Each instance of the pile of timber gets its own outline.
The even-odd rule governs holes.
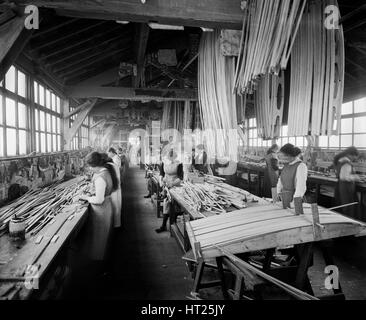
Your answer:
[[[233,207],[239,209],[246,208],[246,197],[243,193],[239,193],[224,187],[220,183],[214,182],[209,182],[193,184],[193,183],[186,181],[178,188],[176,190],[188,205],[199,212],[205,211],[220,214],[226,213],[228,208]]]
[[[12,218],[16,217],[25,221],[26,227],[26,233],[28,233],[32,236],[37,234],[41,230],[57,216],[62,211],[64,207],[73,203],[77,202],[82,194],[89,191],[90,185],[83,177],[78,178],[63,182],[57,182],[45,188],[39,188],[31,190],[16,200],[0,209],[0,236],[8,231],[8,224]]]
[[[243,210],[239,210],[226,215],[214,216],[204,219],[197,220],[186,223],[186,228],[192,248],[196,248],[198,242],[202,251],[200,253],[205,259],[209,259],[222,256],[222,252],[216,247],[219,247],[234,254],[264,250],[274,248],[282,248],[298,244],[324,240],[346,236],[359,235],[365,230],[366,225],[358,221],[348,218],[337,213],[323,208],[319,213],[320,218],[318,223],[314,222],[311,208],[304,207],[304,215],[296,215],[294,211],[290,209],[284,209],[278,205],[268,204],[259,207],[247,208]]]

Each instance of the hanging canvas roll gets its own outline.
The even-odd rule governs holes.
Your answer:
[[[235,91],[241,94],[248,92],[252,92],[259,76],[269,73],[273,73],[278,74],[280,70],[286,68],[301,19],[306,4],[306,0],[248,0],[244,12],[241,42],[234,80]]]
[[[200,44],[199,53],[199,66],[198,79],[199,85],[198,87],[202,126],[207,135],[206,142],[209,155],[219,154],[220,155],[231,154],[231,149],[237,149],[237,139],[229,142],[229,129],[237,129],[236,97],[233,93],[233,83],[235,71],[235,60],[231,57],[226,57],[221,54],[219,37],[220,35],[219,31],[203,33]]]
[[[257,124],[258,132],[258,136],[266,140],[273,139],[280,136],[280,130],[282,123],[284,104],[284,75],[282,71],[279,76],[268,74],[260,79],[258,86],[255,92],[255,105]]]
[[[330,5],[338,6],[336,0],[325,0],[316,2],[310,2],[305,11],[294,46],[291,58],[291,79],[290,100],[288,120],[288,134],[292,136],[319,135],[326,135],[339,134],[339,126],[343,99],[345,63],[344,38],[342,26],[337,28],[325,28],[325,8]]]

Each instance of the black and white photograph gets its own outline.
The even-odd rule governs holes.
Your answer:
[[[133,313],[125,319],[232,318],[232,307],[241,312],[250,301],[320,301],[366,301],[366,2],[362,0],[0,0],[0,309],[11,301],[114,301]]]

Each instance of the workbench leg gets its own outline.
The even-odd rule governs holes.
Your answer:
[[[223,261],[222,257],[217,257],[216,260],[218,268],[218,272],[219,278],[221,282],[221,286],[223,295],[225,300],[229,300],[230,298],[228,292],[228,290],[226,286],[224,270],[223,265]]]
[[[321,250],[326,266],[336,265],[335,264],[335,262],[333,258],[332,250],[332,246],[331,242],[327,241],[323,241],[325,242],[321,242],[320,245]],[[338,280],[338,289],[333,289],[333,291],[336,297],[334,297],[341,300],[345,300],[345,297],[340,283]]]
[[[194,281],[193,288],[192,290],[193,294],[198,294],[199,291],[205,265],[205,263],[203,259],[199,260],[201,261],[198,261],[196,270],[195,275]]]
[[[308,243],[310,244],[305,244],[296,246],[298,251],[298,255],[300,259],[297,273],[296,278],[296,282],[295,284],[298,289],[305,291],[312,295],[313,295],[313,291],[309,280],[307,272],[308,272],[308,268],[311,266],[313,254],[313,243]]]
[[[275,249],[268,249],[270,250],[266,250],[265,258],[263,266],[263,271],[266,273],[270,272],[271,264],[275,251]]]

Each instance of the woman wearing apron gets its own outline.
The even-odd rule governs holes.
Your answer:
[[[359,155],[358,150],[354,147],[350,147],[341,153],[335,156],[333,163],[336,171],[336,175],[338,179],[335,191],[335,199],[338,205],[342,205],[349,204],[354,202],[358,202],[356,191],[356,184],[360,179],[358,175],[354,174],[353,164],[351,163],[358,159]],[[350,206],[348,207],[342,208],[342,213],[352,218],[358,219],[362,219],[358,212],[359,210],[358,206]]]
[[[85,196],[81,197],[90,203],[90,213],[84,230],[85,238],[83,244],[83,250],[90,260],[102,262],[105,258],[107,251],[109,239],[113,225],[113,209],[111,197],[112,192],[118,189],[118,180],[116,176],[115,170],[112,165],[108,163],[105,156],[97,152],[93,152],[86,157],[86,162],[94,174],[92,180],[95,191],[95,196],[89,197]]]
[[[183,179],[183,166],[181,162],[176,158],[178,157],[177,153],[172,150],[170,150],[168,155],[166,159],[164,159],[160,169],[161,184],[164,190],[163,193],[165,198],[164,200],[163,221],[162,225],[159,229],[155,229],[158,234],[167,230],[166,224],[169,218],[170,210],[170,206],[171,204],[168,198],[168,193],[167,189],[179,185]]]
[[[301,150],[291,144],[285,144],[280,150],[280,159],[284,162],[284,166],[277,184],[277,194],[281,197],[283,202],[288,206],[291,201],[296,201],[297,198],[301,204],[302,199],[306,192],[307,172],[308,174],[307,166],[303,163],[299,157],[301,154]]]
[[[271,198],[272,196],[272,188],[276,188],[278,182],[279,172],[279,167],[278,165],[279,163],[277,155],[279,148],[277,144],[274,144],[267,152],[266,157],[265,155],[266,167],[264,174],[264,193],[265,197]]]

